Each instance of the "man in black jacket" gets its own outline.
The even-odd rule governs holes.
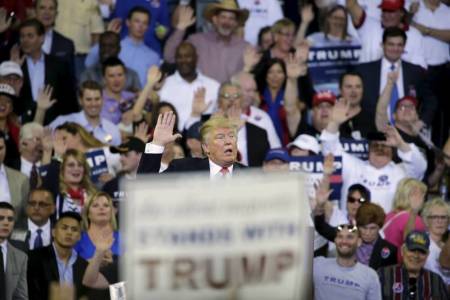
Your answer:
[[[243,167],[237,162],[237,125],[227,118],[221,117],[212,117],[201,127],[202,148],[207,157],[203,159],[199,158],[186,158],[173,160],[165,172],[209,171],[210,178],[223,177],[231,177],[236,168]],[[182,135],[173,133],[176,118],[172,111],[159,115],[152,142],[147,144],[145,151],[141,159],[138,173],[158,173],[160,168],[162,154],[166,145],[174,141]]]
[[[28,287],[30,300],[44,300],[49,299],[49,286],[51,282],[64,283],[68,283],[74,286],[76,293],[76,299],[78,299],[86,292],[85,288],[82,284],[82,279],[88,264],[84,259],[79,256],[73,248],[80,238],[81,234],[81,216],[74,212],[66,212],[61,214],[52,231],[52,235],[54,240],[51,245],[38,249],[29,252],[28,267]]]

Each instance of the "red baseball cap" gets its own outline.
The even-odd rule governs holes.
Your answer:
[[[330,91],[323,91],[316,93],[313,97],[312,106],[314,107],[324,102],[327,102],[331,104],[332,105],[334,105],[336,101],[336,96]]]
[[[414,105],[417,109],[418,104],[418,100],[415,98],[411,96],[404,96],[404,97],[398,100],[396,104],[396,109],[400,106],[402,102],[407,101],[408,101],[414,104]]]
[[[401,9],[403,9],[405,4],[404,0],[383,0],[381,4],[378,7],[383,10],[390,11],[395,11]]]

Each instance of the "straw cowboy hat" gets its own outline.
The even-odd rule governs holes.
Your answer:
[[[210,22],[212,21],[212,17],[218,13],[220,11],[228,11],[235,12],[237,16],[238,23],[241,25],[244,25],[249,15],[249,11],[246,9],[240,9],[238,4],[233,0],[223,0],[218,3],[211,3],[206,6],[203,12],[204,18]]]

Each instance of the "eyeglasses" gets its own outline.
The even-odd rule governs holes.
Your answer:
[[[367,200],[363,197],[359,198],[351,197],[353,196],[348,196],[347,199],[348,202],[351,203],[359,202],[361,204],[366,202]]]
[[[12,222],[14,221],[14,217],[12,216],[6,216],[8,217],[4,216],[0,216],[0,221],[2,221],[6,219],[8,222]]]
[[[439,220],[441,221],[445,221],[449,220],[449,216],[447,215],[432,215],[428,216],[428,219],[435,221]]]
[[[356,226],[352,224],[344,224],[337,226],[338,233],[339,232],[340,232],[344,230],[348,230],[351,234],[352,233],[357,231],[357,226]]]
[[[33,208],[37,206],[37,207],[42,209],[47,208],[51,205],[51,204],[43,202],[29,201],[27,204],[28,206],[33,207]]]
[[[239,98],[240,98],[241,94],[239,93],[231,94],[227,93],[224,93],[220,94],[220,96],[221,97],[226,100],[235,100]]]

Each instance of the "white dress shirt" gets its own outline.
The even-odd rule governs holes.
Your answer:
[[[444,30],[450,30],[450,8],[440,2],[438,7],[434,12],[427,8],[422,0],[420,3],[419,9],[415,15],[413,20],[420,24],[433,29]],[[430,36],[423,36],[424,42],[425,58],[428,65],[434,66],[443,64],[450,60],[449,44]]]
[[[45,34],[45,37],[44,42],[42,46],[42,49],[45,54],[50,54],[51,50],[52,43],[53,39],[53,29],[49,29]]]
[[[11,202],[11,197],[9,187],[8,180],[4,164],[0,164],[0,202]]]
[[[46,224],[45,224],[41,227],[38,226],[29,219],[28,220],[28,228],[30,232],[29,245],[29,249],[34,249],[34,244],[37,237],[38,236],[37,231],[39,229],[43,230],[42,231],[41,235],[43,243],[43,246],[47,246],[50,245],[51,241],[51,229],[50,220],[48,220]]]
[[[202,87],[206,89],[205,99],[206,103],[211,103],[205,113],[206,114],[210,114],[216,110],[218,94],[220,85],[217,81],[198,72],[197,73],[197,78],[192,82],[188,82],[182,78],[178,71],[166,79],[164,84],[159,93],[162,102],[163,101],[173,104],[178,114],[178,130],[182,132],[192,112],[192,105],[195,91]]]
[[[3,261],[4,265],[2,266],[6,274],[7,258],[7,240],[6,240],[1,243],[0,244],[0,248],[2,249]]]
[[[20,172],[27,176],[28,177],[30,177],[31,172],[33,165],[33,163],[27,160],[22,156],[20,157],[21,161],[21,167]],[[36,163],[36,167],[40,167],[41,163],[39,162]]]
[[[38,96],[39,90],[44,88],[45,82],[45,64],[44,55],[45,54],[41,53],[41,56],[35,63],[32,58],[28,56],[26,57],[26,61],[29,74],[31,88],[33,100],[36,101]]]

